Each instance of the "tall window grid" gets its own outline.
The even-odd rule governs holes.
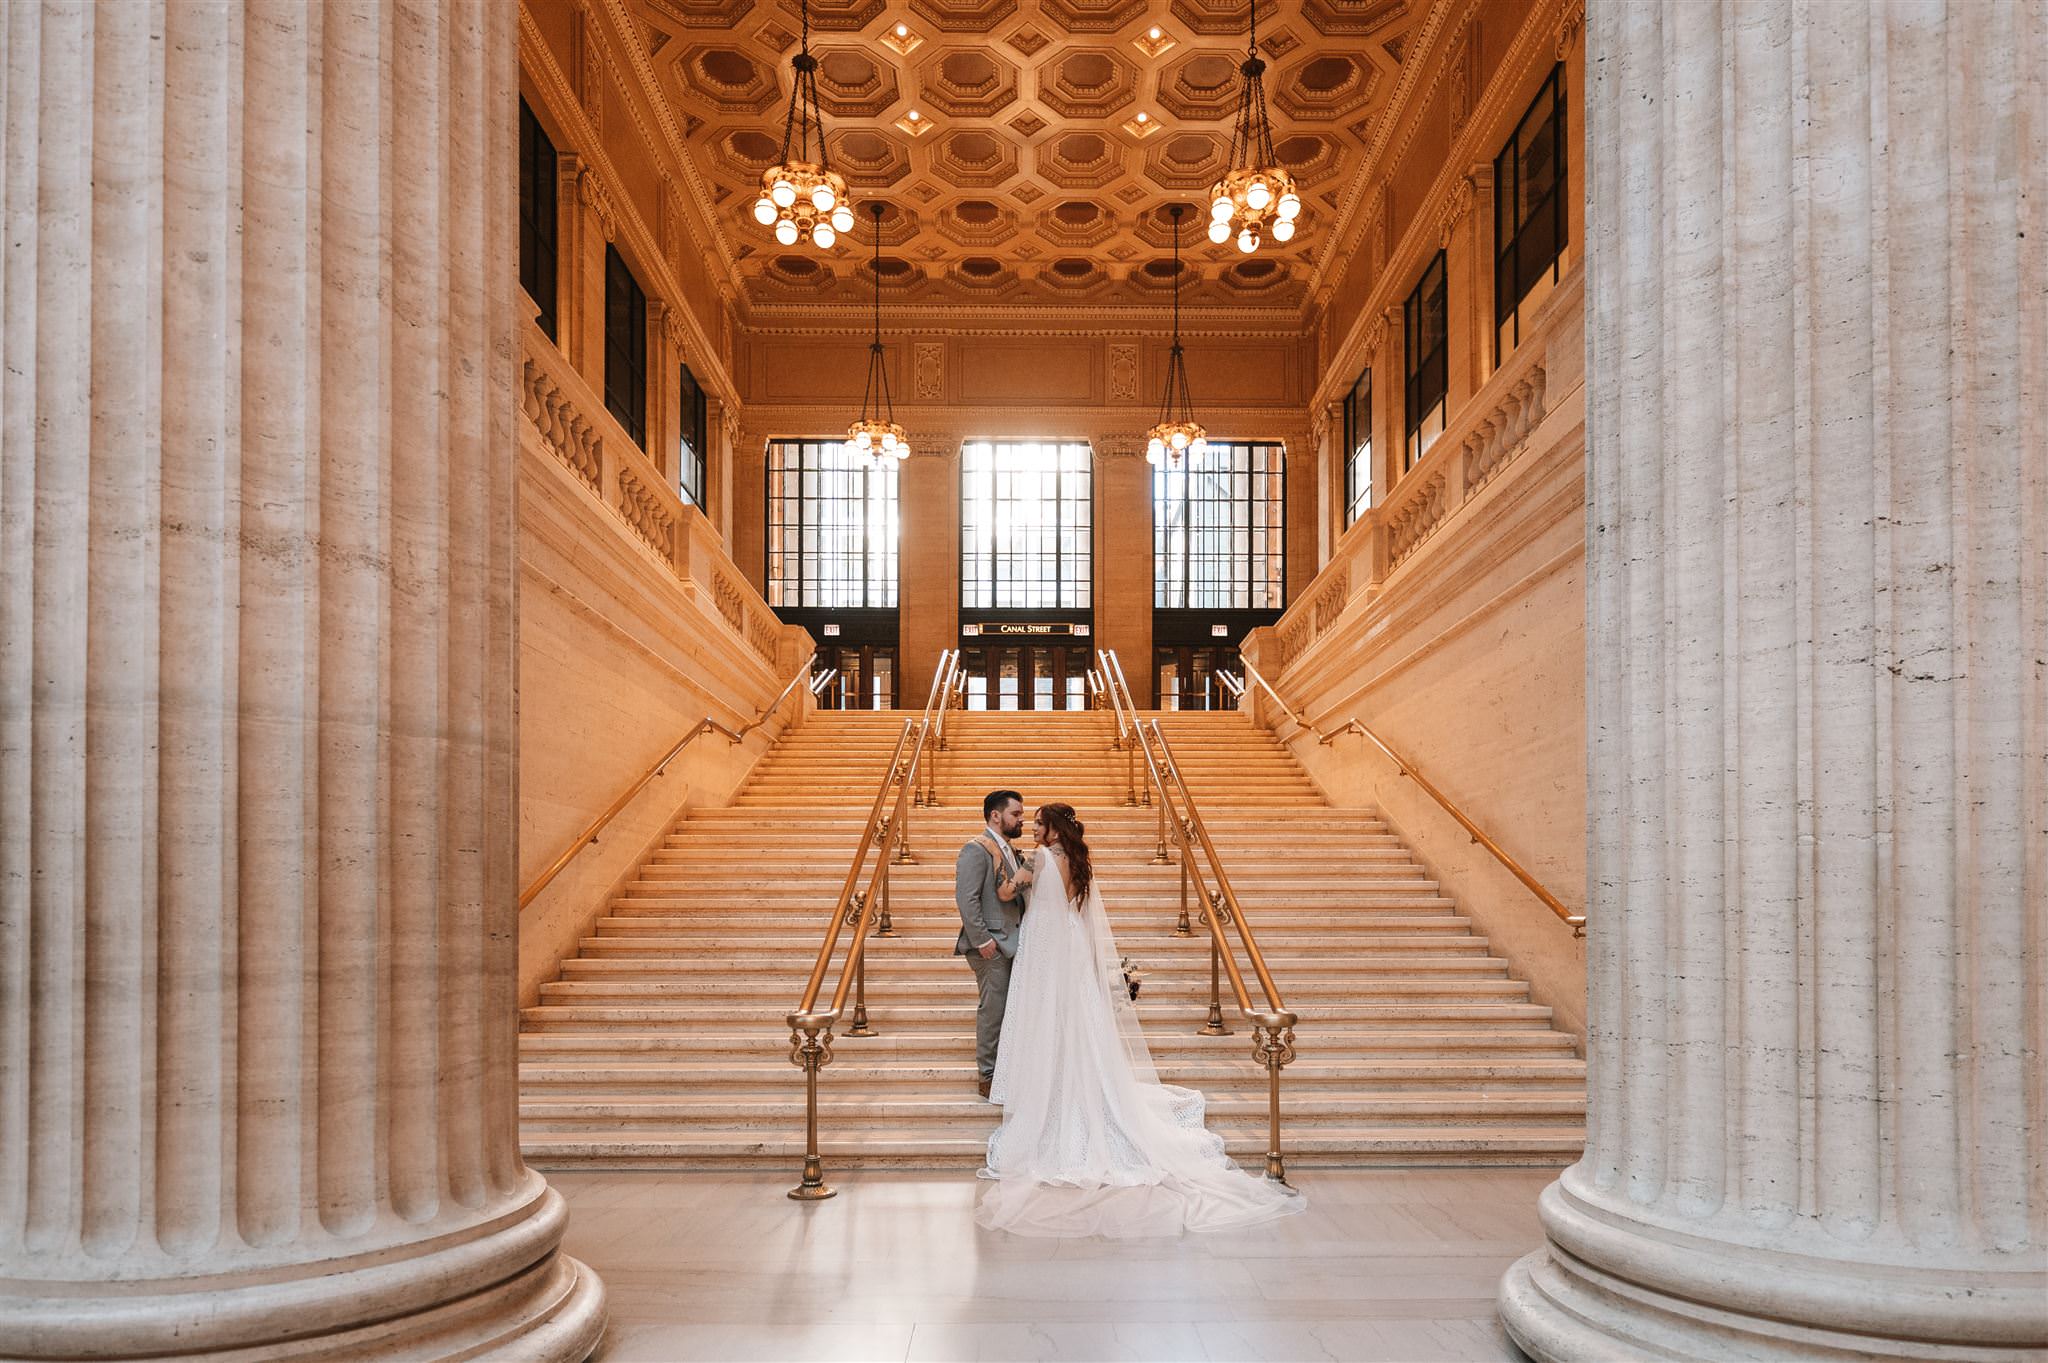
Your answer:
[[[1442,433],[1445,425],[1448,369],[1447,336],[1448,313],[1445,256],[1441,250],[1434,255],[1404,305],[1406,449],[1403,471],[1413,467]]]
[[[1372,373],[1368,367],[1361,372],[1344,399],[1343,416],[1345,451],[1345,526],[1355,523],[1372,504]]]
[[[519,264],[521,285],[538,308],[537,323],[551,340],[557,337],[557,150],[524,99],[520,103],[520,171]]]
[[[1518,346],[1525,321],[1544,300],[1567,266],[1567,229],[1565,112],[1561,69],[1555,66],[1495,162],[1496,314],[1496,363]]]
[[[646,297],[616,247],[606,247],[604,387],[606,407],[644,451],[646,442],[647,324]]]
[[[678,457],[678,484],[680,495],[703,509],[706,489],[707,403],[704,389],[686,364],[679,368],[680,426]]]
[[[1279,443],[1212,440],[1200,457],[1188,452],[1182,467],[1154,469],[1155,607],[1162,609],[1248,610],[1283,608],[1285,527],[1284,451]]]
[[[899,502],[897,460],[875,468],[869,459],[845,455],[841,440],[794,439],[770,441],[767,460],[767,582],[770,606],[839,609],[894,609],[898,604]]]
[[[1086,442],[1021,441],[1017,442],[969,442],[962,448],[962,605],[964,609],[1089,609],[1092,605],[1092,455]]]

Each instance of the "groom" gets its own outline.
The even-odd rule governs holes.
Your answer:
[[[956,902],[963,924],[954,953],[966,957],[977,979],[976,1055],[979,1095],[989,1097],[1020,921],[1032,879],[1031,871],[1022,865],[1010,843],[1021,834],[1024,810],[1020,793],[1000,789],[984,797],[984,830],[963,845],[956,862]]]

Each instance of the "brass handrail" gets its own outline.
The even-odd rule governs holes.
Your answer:
[[[1136,761],[1132,743],[1138,723],[1136,707],[1116,653],[1112,650],[1097,648],[1098,665],[1116,718],[1116,732],[1112,735],[1111,748],[1126,752],[1126,777],[1125,806],[1136,807],[1141,803],[1139,786],[1136,779]],[[1144,803],[1150,803],[1150,786],[1144,791]],[[1164,860],[1163,851],[1157,860]]]
[[[1156,717],[1147,724],[1134,718],[1133,735],[1143,753],[1151,789],[1156,789],[1160,816],[1160,847],[1154,863],[1166,862],[1165,841],[1169,825],[1180,856],[1182,900],[1175,936],[1192,935],[1186,897],[1191,882],[1202,904],[1201,918],[1211,937],[1211,989],[1209,1015],[1200,1035],[1228,1035],[1221,1012],[1220,981],[1226,974],[1240,1015],[1253,1024],[1253,1056],[1267,1069],[1269,1081],[1269,1137],[1265,1171],[1271,1179],[1286,1182],[1281,1138],[1280,1071],[1295,1058],[1295,1032],[1298,1016],[1287,1010],[1214,844]],[[1267,1003],[1265,1011],[1256,1008],[1224,931],[1226,924],[1234,925]],[[1135,716],[1137,710],[1115,653],[1105,653],[1105,672]],[[1195,850],[1198,845],[1218,888],[1211,893]],[[1175,792],[1187,816],[1181,817],[1175,807]]]
[[[1247,678],[1259,686],[1298,727],[1315,735],[1320,744],[1327,746],[1346,733],[1357,733],[1377,747],[1396,767],[1399,774],[1412,780],[1540,901],[1573,930],[1574,937],[1584,937],[1585,915],[1576,914],[1504,849],[1411,762],[1354,715],[1334,730],[1326,732],[1292,709],[1248,660],[1243,665]]]
[[[715,732],[726,736],[735,747],[750,733],[763,725],[790,695],[799,682],[809,675],[811,664],[807,661],[755,719],[735,730],[706,717],[673,745],[667,752],[573,840],[557,858],[520,893],[519,906],[523,909],[549,885],[585,847],[594,843],[604,828],[689,745],[705,733]]]
[[[818,1134],[818,1074],[832,1059],[833,1028],[845,1011],[850,993],[855,1001],[847,1037],[875,1036],[868,1019],[865,996],[865,946],[872,925],[877,936],[894,936],[888,916],[891,851],[907,862],[909,801],[918,779],[919,764],[960,658],[955,650],[941,658],[923,714],[917,720],[906,719],[878,786],[799,1004],[785,1019],[790,1028],[791,1060],[804,1071],[806,1091],[806,1147],[801,1182],[787,1194],[794,1200],[823,1200],[837,1193],[823,1181]],[[828,1008],[819,1009],[819,997],[842,931],[851,926],[854,937]],[[878,850],[864,891],[855,890],[872,846]],[[883,816],[894,791],[896,814]]]

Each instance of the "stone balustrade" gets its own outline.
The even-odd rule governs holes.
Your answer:
[[[785,674],[808,647],[799,628],[782,624],[727,554],[718,534],[699,508],[682,497],[536,323],[527,322],[524,330],[521,411],[547,452],[617,518],[622,533],[674,575],[690,596],[708,600],[731,631],[771,668]]]
[[[1461,409],[1421,461],[1345,532],[1329,562],[1270,630],[1260,631],[1253,652],[1282,671],[1339,622],[1356,596],[1370,596],[1409,562],[1456,513],[1508,470],[1554,408],[1552,371],[1567,371],[1576,387],[1584,364],[1576,352],[1583,334],[1580,271],[1574,266],[1533,320],[1530,335]]]

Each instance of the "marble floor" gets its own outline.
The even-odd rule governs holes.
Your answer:
[[[976,1181],[960,1173],[835,1172],[838,1198],[805,1205],[784,1198],[792,1173],[561,1172],[549,1175],[572,1209],[566,1246],[609,1284],[612,1320],[601,1363],[678,1363],[682,1360],[1322,1360],[1520,1362],[1492,1312],[1495,1286],[1508,1263],[1541,1243],[1535,1201],[1555,1170],[1300,1170],[1294,1178],[1312,1200],[1307,1213],[1241,1234],[1144,1241],[1028,1240],[981,1230],[970,1219]]]

